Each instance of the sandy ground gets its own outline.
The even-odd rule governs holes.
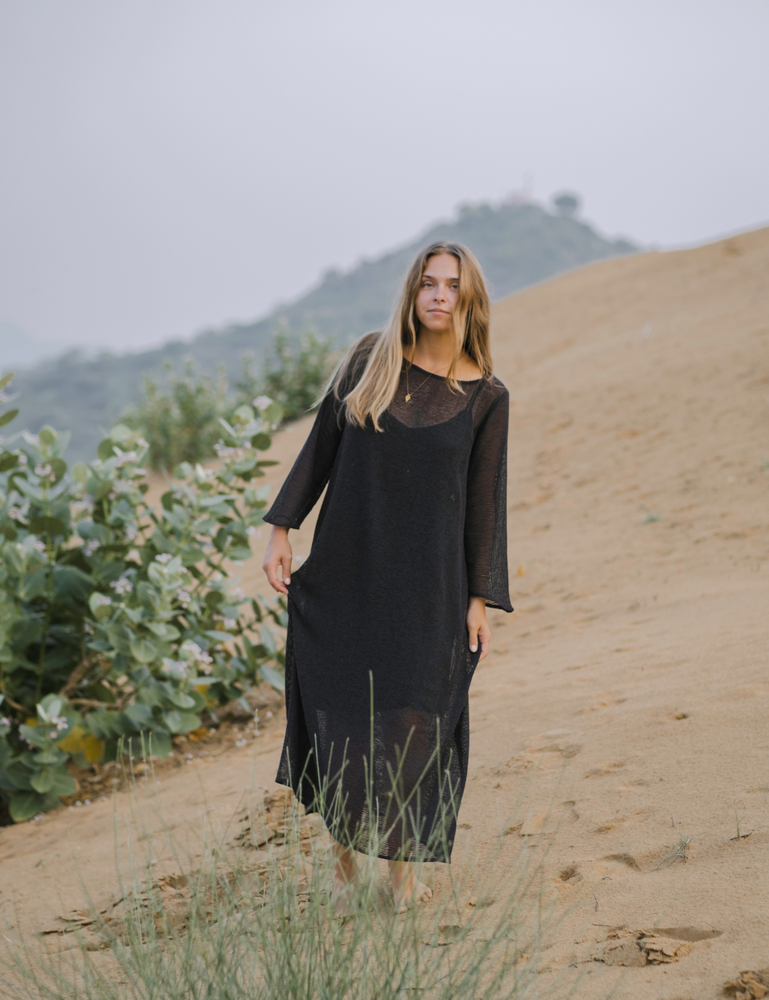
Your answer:
[[[740,970],[769,967],[769,675],[766,670],[769,609],[769,228],[693,250],[650,254],[598,263],[512,296],[493,309],[493,343],[497,372],[512,392],[508,523],[514,615],[492,612],[493,650],[473,681],[470,774],[455,857],[482,856],[501,831],[508,831],[494,878],[524,849],[542,860],[541,895],[560,913],[541,968],[570,975],[581,998],[705,1000]],[[113,809],[120,840],[130,798],[120,792],[112,801],[50,814],[35,824],[0,830],[0,914],[7,936],[31,931],[79,903],[79,871],[97,894],[114,891]],[[254,743],[199,759],[161,777],[157,799],[178,836],[196,838],[202,816],[224,826],[257,786],[271,787],[280,748],[282,718],[275,716]],[[672,927],[669,962],[630,967],[594,960],[622,961],[624,935]],[[272,454],[282,462],[271,478],[278,484],[311,425],[306,420],[277,435]],[[294,553],[307,556],[314,522],[311,517],[294,539]],[[258,555],[244,572],[245,585],[262,591]],[[684,838],[692,838],[686,859],[659,864]],[[146,806],[148,829],[159,822]]]

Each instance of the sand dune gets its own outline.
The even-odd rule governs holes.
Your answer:
[[[573,967],[578,996],[691,1000],[714,996],[739,970],[769,967],[769,750],[767,646],[769,623],[769,228],[693,250],[649,254],[597,263],[515,295],[494,307],[493,342],[497,371],[512,392],[508,526],[514,615],[492,614],[493,653],[478,671],[472,692],[471,778],[462,808],[459,852],[483,853],[504,817],[507,846],[497,865],[524,848],[544,858],[540,892],[564,911],[542,970]],[[71,903],[78,879],[67,858],[83,859],[86,872],[108,883],[113,869],[112,804],[103,801],[83,811],[60,811],[33,825],[0,831],[0,916],[24,903],[23,926],[37,927],[56,892]],[[271,785],[280,746],[279,718],[252,748],[237,749],[162,778],[159,801],[181,831],[207,809],[226,822],[252,784]],[[275,438],[278,483],[310,427],[307,419]],[[295,537],[294,553],[308,555],[313,523],[311,519]],[[654,928],[669,929],[640,952],[633,939]],[[684,838],[692,838],[687,857],[659,864]],[[257,558],[244,582],[263,590]]]

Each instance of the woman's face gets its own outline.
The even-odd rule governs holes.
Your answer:
[[[416,300],[416,314],[421,327],[436,333],[447,332],[452,329],[452,316],[457,303],[459,291],[459,261],[451,254],[446,253],[434,256],[428,259]]]

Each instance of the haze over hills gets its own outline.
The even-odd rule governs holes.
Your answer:
[[[69,458],[90,458],[105,430],[138,395],[145,375],[161,372],[165,360],[177,369],[190,357],[202,370],[214,372],[221,364],[231,376],[237,373],[244,354],[262,355],[279,323],[295,334],[311,329],[341,346],[358,336],[386,322],[399,283],[415,252],[426,243],[440,239],[465,243],[476,253],[486,273],[494,300],[561,272],[603,258],[630,253],[638,248],[626,240],[607,240],[588,224],[566,213],[551,212],[535,203],[461,206],[455,219],[437,224],[415,240],[372,261],[363,261],[348,272],[328,271],[314,289],[257,321],[205,331],[190,341],[172,341],[152,350],[120,355],[105,352],[90,358],[75,350],[21,372],[15,382],[21,413],[17,424],[35,432],[45,424],[73,432]]]

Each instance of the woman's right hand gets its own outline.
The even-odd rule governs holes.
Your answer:
[[[288,538],[288,528],[273,525],[262,566],[271,587],[279,593],[288,594],[287,586],[290,582],[292,551]]]

